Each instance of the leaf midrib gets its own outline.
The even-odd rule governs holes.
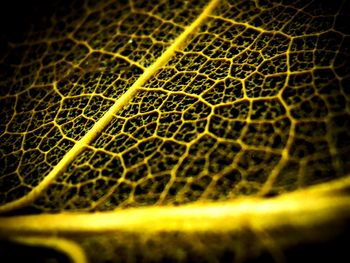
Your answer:
[[[220,1],[218,0],[211,0],[194,22],[188,26],[186,28],[174,41],[170,47],[148,68],[144,72],[138,79],[110,108],[92,127],[64,156],[59,162],[41,182],[30,192],[26,195],[15,200],[0,206],[0,213],[8,212],[19,208],[36,200],[43,191],[48,188],[52,181],[65,171],[69,165],[84,149],[87,146],[103,131],[112,120],[115,114],[125,107],[136,94],[139,89],[163,66],[168,62],[175,52],[184,48],[184,44],[191,34],[197,30],[205,21],[207,17],[211,14]]]
[[[179,206],[148,207],[130,208],[125,210],[107,211],[98,213],[72,212],[56,214],[27,215],[11,217],[0,217],[0,236],[23,235],[23,231],[28,235],[46,235],[52,233],[65,235],[72,234],[81,234],[112,233],[116,231],[144,233],[170,231],[182,231],[186,232],[203,231],[239,231],[243,226],[258,227],[262,229],[274,228],[286,224],[294,224],[294,226],[306,226],[321,222],[331,221],[339,216],[348,217],[350,197],[343,193],[350,187],[350,177],[346,176],[331,182],[325,183],[282,195],[271,199],[257,198],[253,197],[237,199],[232,201],[195,203]]]

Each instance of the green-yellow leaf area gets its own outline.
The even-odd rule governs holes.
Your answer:
[[[65,169],[69,162],[77,156],[83,145],[88,143],[91,138],[98,135],[98,130],[102,128],[100,123],[108,123],[108,119],[103,121],[100,120],[112,106],[119,103],[120,99],[140,77],[170,46],[173,42],[199,15],[206,3],[193,3],[185,1],[170,3],[166,1],[141,3],[114,1],[103,1],[95,6],[87,1],[83,6],[74,7],[66,16],[58,15],[52,27],[46,30],[30,32],[27,40],[20,44],[12,44],[12,50],[1,61],[7,68],[1,91],[1,103],[5,104],[1,117],[0,140],[1,144],[0,183],[0,203],[5,204],[14,202],[10,209],[20,206],[34,198],[60,173]],[[64,33],[61,28],[62,24],[66,27]],[[90,129],[90,135],[86,136]]]
[[[59,39],[48,38],[41,42],[30,42],[14,47],[15,51],[25,49],[25,56],[10,66],[17,78],[12,78],[2,99],[7,107],[1,124],[1,199],[4,211],[28,205],[36,209],[50,211],[75,210],[109,210],[131,206],[180,204],[197,201],[226,200],[247,195],[275,195],[344,176],[350,171],[345,157],[349,154],[349,115],[347,109],[349,97],[344,88],[350,77],[345,61],[348,36],[337,29],[336,19],[341,9],[341,5],[326,15],[312,3],[303,5],[284,5],[272,2],[248,1],[212,1],[200,4],[189,1],[178,1],[174,4],[149,2],[144,6],[130,2],[124,5],[111,3],[92,8],[85,6],[85,13],[72,30]]]

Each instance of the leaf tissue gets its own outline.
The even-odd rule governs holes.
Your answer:
[[[0,255],[8,263],[30,259],[42,262],[159,262],[297,262],[308,258],[333,261],[336,254],[349,258],[344,245],[349,242],[350,196],[350,162],[350,28],[347,22],[350,17],[350,6],[347,1],[231,0],[128,1],[56,0],[49,3],[39,1],[28,7],[17,31],[2,30],[0,65]]]

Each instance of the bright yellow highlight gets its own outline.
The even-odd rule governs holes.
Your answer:
[[[90,213],[74,213],[48,214],[0,218],[0,234],[9,233],[15,234],[26,233],[34,234],[57,233],[95,233],[109,231],[133,231],[141,233],[148,232],[171,231],[226,231],[247,226],[253,229],[275,227],[284,223],[308,225],[312,222],[325,221],[336,217],[345,212],[344,216],[350,213],[350,198],[341,191],[350,187],[350,176],[342,179],[286,194],[278,197],[269,199],[251,198],[241,198],[231,202],[222,202],[194,203],[177,207],[156,207],[158,206],[125,209],[108,212]]]

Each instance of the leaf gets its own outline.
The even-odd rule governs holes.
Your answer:
[[[334,218],[325,214],[333,200],[321,190],[324,184],[337,193],[336,204],[330,211],[338,215],[344,208],[348,199],[339,189],[348,188],[349,168],[347,158],[349,148],[349,28],[345,26],[349,8],[346,1],[281,3],[273,1],[199,1],[135,1],[77,2],[64,5],[32,27],[25,39],[8,43],[8,49],[1,58],[1,81],[0,102],[3,106],[0,118],[0,212],[12,216],[4,219],[0,232],[10,236],[12,241],[26,244],[47,245],[69,254],[74,260],[83,262],[86,256],[96,261],[88,246],[96,243],[120,252],[125,245],[130,253],[139,245],[125,241],[135,236],[141,243],[159,238],[161,232],[195,233],[188,240],[195,240],[197,232],[215,233],[220,226],[235,239],[245,240],[257,250],[251,255],[258,258],[266,246],[278,261],[286,250],[279,236],[271,233],[283,227],[283,222],[299,227],[295,220],[306,209],[306,218],[302,223],[303,228],[318,221],[327,226]],[[210,211],[216,207],[219,219],[224,220],[225,210],[220,210],[223,201],[228,202],[230,210],[228,221],[245,230],[244,218],[258,217],[262,224],[251,222],[246,231],[231,228],[211,218]],[[187,241],[182,237],[177,239],[170,234],[164,240],[186,245],[168,254],[162,253],[156,260],[161,261],[167,258],[191,261]],[[321,214],[314,216],[310,204],[302,201],[308,190],[300,190],[318,184],[310,190],[313,203],[320,196],[320,205],[313,208]],[[193,222],[199,219],[188,214],[185,203],[193,203],[189,207],[209,220],[208,225],[200,223],[197,230]],[[211,261],[225,252],[197,239],[212,251],[202,256]],[[288,212],[282,209],[289,201],[299,204],[285,222],[282,218]],[[268,219],[264,220],[259,209],[270,204],[266,196],[278,196],[270,202],[278,207],[265,210]],[[174,229],[157,221],[147,221],[149,214],[174,223]],[[245,215],[240,208],[240,202],[254,201],[249,214]],[[247,260],[244,249],[230,239],[234,253],[243,253],[241,258]],[[159,228],[150,227],[151,234],[142,239],[139,235],[148,228],[143,225],[160,224]],[[135,230],[130,232],[124,222],[132,223],[139,214]],[[266,231],[275,239],[250,237]],[[37,219],[43,222],[43,231],[32,230]],[[297,240],[297,235],[287,236],[287,247]],[[68,238],[70,233],[84,233],[84,238]],[[102,235],[107,231],[125,233],[118,239],[114,234]],[[73,227],[69,231],[59,224],[66,221]],[[107,260],[113,252],[102,254],[99,260]],[[310,227],[315,242],[318,228]],[[110,220],[112,229],[100,225]],[[170,210],[170,217],[162,218],[162,213]],[[22,226],[23,235],[12,224]],[[347,218],[348,211],[337,219]],[[180,204],[179,209],[167,207]],[[191,229],[181,228],[188,223]],[[152,260],[145,253],[144,260]],[[52,217],[46,213],[59,213]],[[60,233],[57,238],[51,233]]]

